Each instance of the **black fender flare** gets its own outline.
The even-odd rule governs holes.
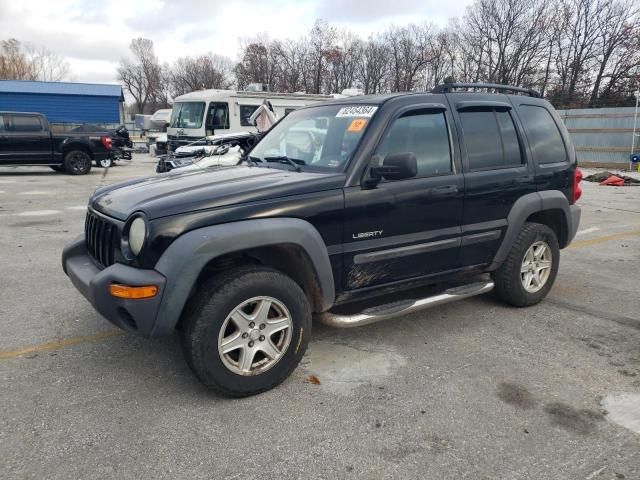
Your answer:
[[[512,246],[523,227],[528,217],[534,213],[546,210],[557,209],[562,211],[568,234],[567,243],[560,248],[566,247],[574,237],[578,226],[579,218],[579,208],[570,205],[565,195],[560,190],[550,190],[548,191],[535,192],[524,195],[517,200],[512,207],[507,217],[507,228],[502,242],[488,270],[492,271],[498,268],[503,263],[512,247]]]
[[[306,252],[314,268],[321,295],[323,310],[329,309],[335,301],[335,286],[329,257],[325,243],[316,228],[307,221],[293,218],[269,218],[248,220],[200,228],[183,234],[173,241],[158,261],[154,269],[167,279],[163,297],[151,336],[170,334],[176,326],[193,286],[205,265],[219,256],[258,247],[288,244],[298,246]]]

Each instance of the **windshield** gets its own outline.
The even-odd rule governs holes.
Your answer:
[[[170,128],[182,128],[197,129],[202,126],[204,110],[205,110],[205,102],[181,102],[174,105],[171,115]]]
[[[377,109],[377,106],[361,105],[324,105],[296,111],[291,113],[272,128],[250,153],[250,159],[266,161],[280,157],[285,157],[300,165],[306,165],[322,171],[343,171],[351,158],[369,122]]]

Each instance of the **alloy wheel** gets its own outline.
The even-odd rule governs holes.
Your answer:
[[[261,296],[248,299],[236,307],[226,318],[220,330],[218,341],[218,354],[227,368],[238,375],[248,376],[260,374],[272,368],[285,354],[291,341],[293,323],[289,312],[282,302],[272,297]]]

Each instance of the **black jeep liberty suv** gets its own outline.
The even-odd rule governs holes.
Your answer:
[[[519,308],[540,302],[551,289],[559,267],[559,251],[571,242],[579,225],[580,174],[570,137],[553,107],[532,90],[491,84],[444,84],[427,93],[406,93],[346,98],[297,110],[280,120],[235,167],[213,167],[200,172],[170,173],[99,188],[89,201],[84,234],[65,248],[62,257],[64,271],[100,314],[119,327],[144,336],[168,335],[179,329],[187,362],[202,383],[227,396],[247,396],[276,387],[296,368],[308,345],[313,317],[335,327],[354,327],[493,290],[498,298]]]

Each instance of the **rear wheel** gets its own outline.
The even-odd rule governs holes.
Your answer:
[[[113,158],[109,157],[98,161],[96,161],[96,166],[103,168],[109,168],[113,166],[114,164]]]
[[[83,175],[88,173],[91,169],[91,159],[89,155],[83,151],[78,150],[69,152],[65,155],[64,164],[65,169],[69,174],[76,175]]]
[[[181,334],[184,353],[188,364],[201,382],[222,395],[236,397],[250,396],[271,389],[288,377],[298,364],[305,352],[311,329],[311,313],[309,304],[303,291],[292,279],[275,270],[259,267],[246,267],[225,273],[206,282],[188,305],[181,323]]]
[[[541,301],[548,293],[552,287],[558,270],[560,250],[555,232],[545,225],[534,223],[527,223],[519,234],[506,259],[499,269],[493,273],[495,284],[495,293],[501,300],[512,305],[521,307],[533,305]]]

